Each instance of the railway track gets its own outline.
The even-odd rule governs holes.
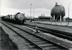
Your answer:
[[[56,30],[48,28],[43,28],[45,27],[36,26],[39,28],[37,29],[43,32],[49,33],[56,36],[64,39],[71,40],[72,42],[72,33],[63,32]],[[25,26],[35,29],[36,25],[33,25],[25,24]]]
[[[32,46],[32,48],[35,48],[35,50],[69,50],[65,48],[55,44],[42,38],[38,36],[36,36],[36,35],[26,31],[19,28],[13,25],[6,23],[2,22],[3,26],[4,25],[13,31],[17,34],[22,38],[26,39]]]
[[[64,25],[66,26],[61,25],[51,24],[39,22],[34,22],[36,23],[46,25],[50,25],[54,26],[65,27],[72,28],[72,26],[70,26]]]

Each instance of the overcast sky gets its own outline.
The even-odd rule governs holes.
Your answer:
[[[57,1],[59,3],[57,4],[63,5],[65,7],[66,15],[65,17],[69,16],[68,15],[68,4],[69,6],[70,12],[69,17],[72,18],[72,0],[1,0],[1,15],[14,14],[18,12],[20,12],[24,13],[29,16],[30,14],[30,4],[32,4],[31,8],[32,7],[31,11],[32,10],[31,16],[38,16],[42,14],[45,14],[46,16],[50,16],[50,12],[51,10],[54,6]]]

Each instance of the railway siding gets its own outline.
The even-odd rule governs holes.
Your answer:
[[[34,35],[36,35],[42,38],[52,42],[56,44],[66,48],[70,50],[71,48],[72,50],[72,43],[66,42],[62,40],[60,40],[50,36],[42,34],[43,33],[38,33],[36,34]],[[31,34],[32,32],[33,31],[25,27],[23,28],[21,26],[21,29],[24,29],[27,31],[28,29]],[[34,34],[34,32],[32,33]]]
[[[14,26],[14,24],[13,25],[10,25],[10,24],[4,24],[16,31],[18,34],[21,34],[23,36],[24,35],[25,36],[25,33],[23,33],[24,31],[22,31],[21,29],[20,30],[18,30],[19,27],[21,27],[21,25],[17,27],[13,27]],[[52,49],[52,50],[68,50],[62,47],[60,47],[56,45],[50,46],[50,42],[48,47],[44,49],[49,49],[50,50]],[[40,45],[33,41],[33,39],[32,39],[33,37],[31,39],[29,38],[30,35],[26,35],[26,37],[27,39],[32,40],[33,43],[39,46],[39,47],[42,48],[41,50],[42,50],[43,48],[42,48],[42,45],[40,46]],[[27,31],[25,30],[25,32],[32,34],[30,32],[28,32],[28,30]],[[36,36],[36,35],[33,34],[32,35]],[[41,39],[43,39],[42,37]],[[37,40],[38,41],[38,39]],[[15,29],[14,28],[15,28]],[[17,29],[16,29],[17,28]],[[37,36],[38,37],[38,36]],[[40,37],[39,38],[40,38]],[[36,40],[35,40],[36,41]],[[48,44],[48,43],[47,44]],[[52,43],[51,43],[52,44]]]
[[[45,29],[49,28],[48,29],[56,30],[60,32],[67,33],[68,35],[68,32],[71,36],[72,34],[72,28],[64,27],[52,25],[47,25],[41,24],[30,22],[26,22],[25,24],[33,25],[37,26],[36,25],[40,27],[47,28]]]
[[[3,30],[7,33],[12,41],[17,45],[18,49],[19,50],[30,50],[30,48],[25,44],[27,43],[24,39],[20,38],[17,34],[14,34],[16,33],[12,31],[8,28],[2,24],[2,26]]]
[[[72,44],[64,41],[62,41],[58,39],[54,38],[50,36],[47,36],[41,33],[37,34],[34,35],[40,36],[40,37],[52,42],[63,47],[68,48],[66,49],[71,50],[72,48]],[[19,25],[13,25],[27,31],[34,34],[35,33],[31,30],[23,26],[24,27],[20,27]]]

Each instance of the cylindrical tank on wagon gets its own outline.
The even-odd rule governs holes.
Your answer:
[[[12,23],[15,19],[14,20],[14,15],[10,15],[10,20]]]
[[[10,21],[12,19],[12,15],[10,15]]]
[[[10,19],[10,15],[7,15],[6,18],[6,20],[9,20]]]
[[[18,22],[24,22],[25,18],[25,14],[18,12],[15,16],[15,20]]]
[[[18,14],[16,17],[16,19],[20,20],[24,20],[25,18],[24,14]]]
[[[15,18],[15,16],[13,15],[11,15],[11,20],[14,20]]]
[[[5,16],[2,16],[1,19],[4,20],[5,20]]]

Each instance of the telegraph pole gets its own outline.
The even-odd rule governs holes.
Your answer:
[[[30,16],[31,18],[31,14],[32,4],[30,4]]]
[[[32,10],[31,12],[32,8],[32,4],[30,4],[30,18],[31,16]],[[31,22],[31,19],[30,20]]]
[[[69,24],[69,17],[70,11],[70,7],[71,1],[68,5],[68,26]]]

